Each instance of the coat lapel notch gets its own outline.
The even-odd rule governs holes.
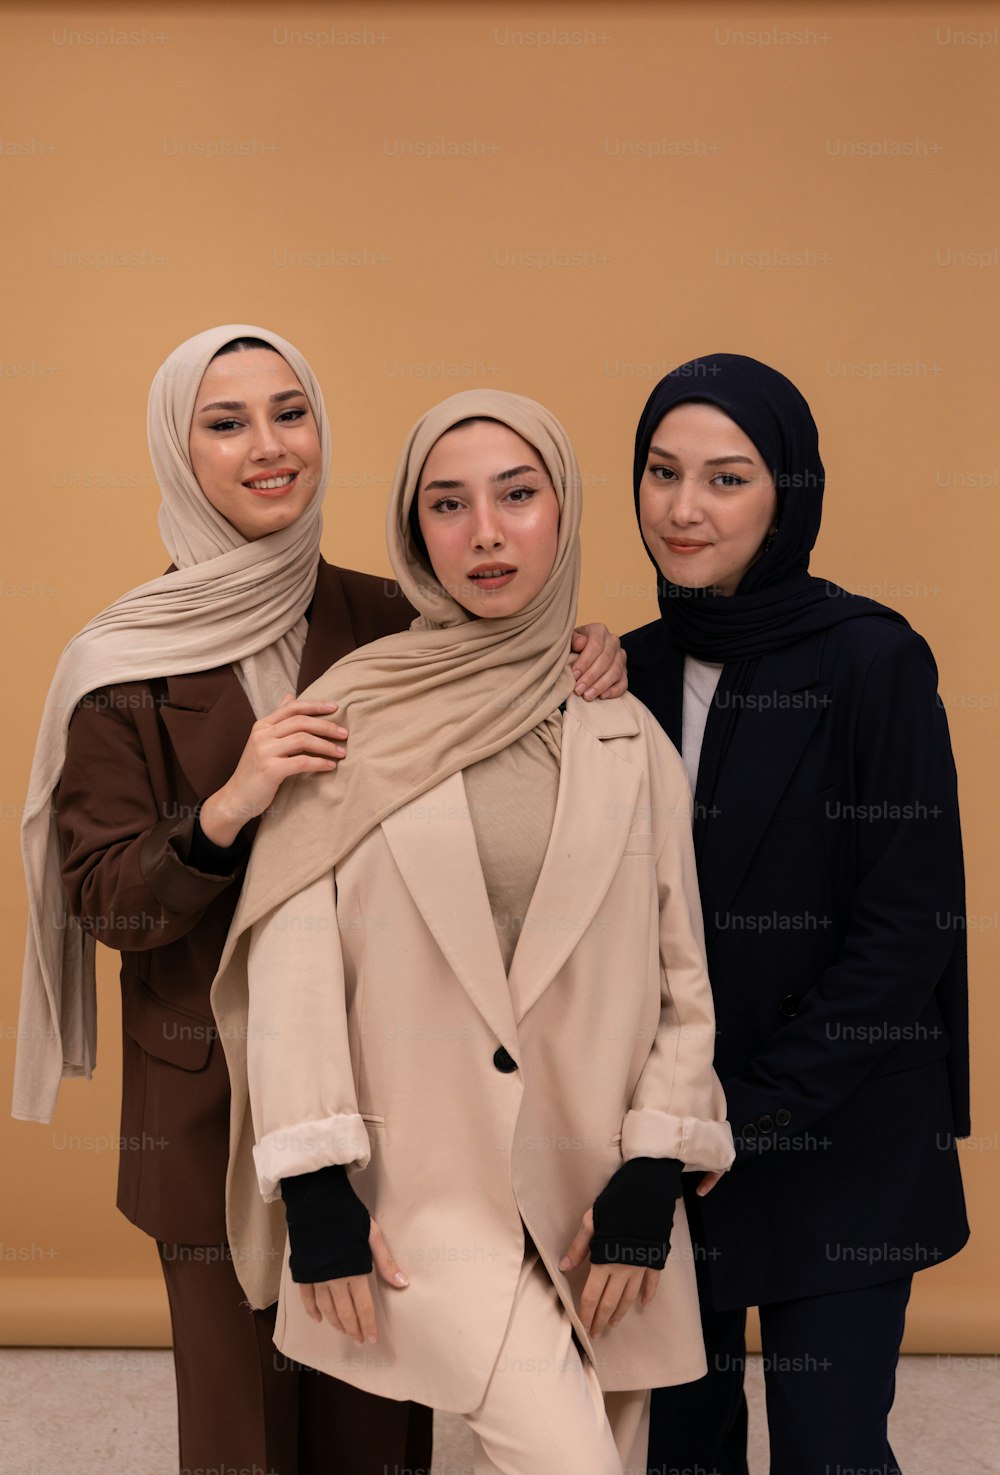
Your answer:
[[[517,1058],[517,1033],[507,980],[485,884],[462,775],[460,771],[382,820],[383,833],[404,881],[442,953],[496,1038]]]
[[[564,721],[559,784],[555,816],[547,850],[511,964],[509,988],[516,1019],[520,1021],[552,981],[595,916],[620,863],[632,822],[641,782],[641,770],[608,746],[608,738],[638,735],[639,726],[626,701],[587,704],[571,696]]]
[[[199,800],[206,798],[228,780],[238,764],[255,718],[247,698],[231,666],[167,678],[167,698],[160,714],[181,768]]]

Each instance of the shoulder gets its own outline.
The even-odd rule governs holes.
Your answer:
[[[329,563],[321,557],[319,565],[318,577],[330,583],[339,583],[350,601],[378,601],[383,600],[399,588],[395,580]]]
[[[898,677],[930,678],[936,681],[937,670],[933,655],[926,639],[909,625],[873,614],[845,621],[831,628],[826,638],[824,661],[834,679],[839,676],[852,682],[863,681],[870,675],[890,675]]]
[[[629,663],[639,666],[659,658],[664,647],[663,622],[658,618],[653,621],[629,632],[621,637],[621,643],[627,654]]]
[[[158,678],[113,683],[95,688],[79,698],[70,715],[66,734],[65,767],[75,766],[92,774],[96,766],[114,772],[117,765],[138,752],[145,752],[159,745],[160,712],[166,697],[165,682]]]
[[[109,684],[94,689],[83,696],[77,701],[71,721],[83,713],[114,718],[124,718],[134,720],[143,712],[155,712],[164,702],[164,681],[162,677]]]
[[[687,789],[687,776],[680,754],[651,711],[631,691],[613,700],[586,702],[574,694],[567,699],[566,716],[601,740],[623,740],[615,746],[618,755],[649,771],[654,768],[666,778]]]
[[[318,577],[339,586],[358,631],[360,643],[407,628],[415,613],[404,596],[396,580],[330,564],[321,558]]]

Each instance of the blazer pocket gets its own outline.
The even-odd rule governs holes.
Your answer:
[[[136,982],[129,992],[123,1004],[123,1028],[146,1054],[188,1071],[204,1069],[216,1032],[214,1024],[186,1011],[169,1006]]]
[[[654,855],[654,835],[650,832],[643,832],[633,831],[628,835],[623,854],[628,855]]]
[[[791,796],[781,801],[773,811],[772,822],[820,817],[825,819],[828,804],[834,797],[836,785],[831,784],[822,790],[801,795]]]

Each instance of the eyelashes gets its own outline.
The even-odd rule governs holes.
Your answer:
[[[750,484],[750,479],[742,477],[735,473],[719,472],[712,478],[712,482],[721,484],[723,489],[730,489]],[[654,479],[664,483],[678,480],[676,471],[671,467],[650,463],[647,469]]]
[[[512,504],[516,506],[525,505],[537,494],[537,488],[524,486],[511,488],[505,494],[504,500],[511,499],[517,494],[525,494]],[[446,513],[462,505],[457,498],[450,497],[442,497],[430,505],[428,511]]]
[[[300,407],[294,407],[282,412],[276,418],[276,423],[293,423],[307,417],[308,411]],[[225,433],[244,424],[244,422],[232,417],[210,423],[207,427],[212,432]]]

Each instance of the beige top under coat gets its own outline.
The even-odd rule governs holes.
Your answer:
[[[462,772],[479,856],[505,970],[508,974],[549,843],[557,800],[563,715],[558,710],[514,743]]]

